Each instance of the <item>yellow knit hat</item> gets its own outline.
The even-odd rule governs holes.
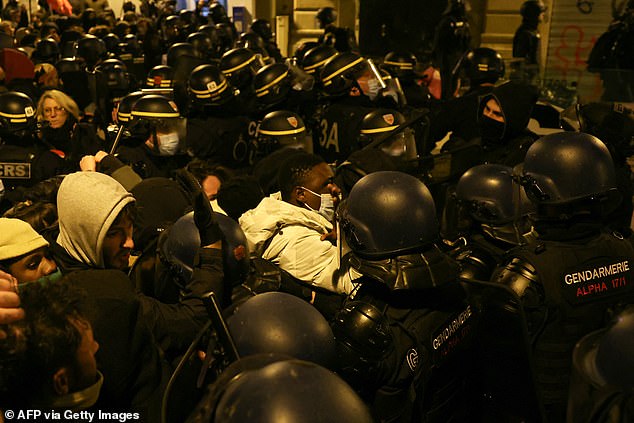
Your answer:
[[[0,261],[18,257],[31,252],[39,248],[48,246],[50,244],[27,223],[19,219],[7,218],[0,218]]]

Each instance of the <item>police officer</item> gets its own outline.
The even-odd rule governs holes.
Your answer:
[[[265,48],[269,56],[276,62],[282,62],[282,56],[280,51],[276,43],[275,38],[275,34],[272,30],[271,25],[268,20],[264,19],[255,19],[250,26],[250,31],[255,33],[259,35],[263,40],[265,44]]]
[[[481,280],[489,280],[497,266],[502,262],[506,252],[512,248],[525,242],[523,236],[531,230],[527,216],[532,210],[531,204],[521,188],[513,179],[513,169],[507,166],[494,164],[482,164],[470,169],[461,176],[455,188],[455,192],[445,206],[443,217],[443,235],[454,248],[451,254],[461,263],[461,276]]]
[[[166,97],[158,95],[147,95],[138,99],[133,105],[128,126],[132,139],[129,145],[121,145],[118,150],[118,158],[123,162],[130,165],[142,178],[146,178],[158,176],[165,177],[171,176],[172,171],[185,166],[189,159],[185,152],[183,129],[184,125],[177,107],[175,103]]]
[[[219,67],[223,74],[228,79],[232,86],[238,89],[238,99],[243,109],[248,114],[254,113],[256,107],[255,102],[255,95],[253,87],[253,78],[257,72],[264,64],[260,56],[254,52],[246,48],[236,48],[225,52],[221,58]]]
[[[189,78],[188,90],[191,107],[187,122],[187,150],[197,158],[212,160],[219,164],[235,169],[244,167],[248,165],[248,145],[251,131],[254,135],[257,125],[251,121],[240,107],[236,90],[222,72],[216,67],[212,65],[202,65],[194,69]]]
[[[418,62],[417,58],[412,54],[407,52],[403,53],[394,51],[388,53],[384,58],[382,67],[388,71],[392,76],[398,79],[405,95],[408,106],[416,108],[429,107],[431,97],[427,88],[423,85],[418,84],[419,77],[416,73]]]
[[[35,136],[36,126],[36,114],[35,107],[31,99],[24,94],[16,92],[8,92],[0,94],[0,110],[2,114],[0,118],[0,178],[3,183],[5,191],[4,196],[5,200],[13,201],[20,200],[20,195],[15,189],[22,186],[27,187],[63,172],[65,165],[64,159],[53,153],[40,144]]]
[[[474,327],[475,317],[457,280],[458,266],[434,244],[438,238],[438,225],[434,203],[429,191],[424,184],[412,176],[398,172],[377,172],[366,176],[356,184],[338,211],[338,222],[350,253],[341,259],[363,275],[354,299],[344,304],[332,324],[338,346],[339,372],[370,405],[378,421],[459,421],[467,418],[470,408],[466,395],[469,364],[467,350]]]
[[[606,230],[601,218],[619,202],[613,163],[607,148],[598,138],[584,133],[562,132],[541,137],[529,148],[519,180],[529,199],[536,207],[533,228],[528,244],[511,250],[506,261],[494,274],[493,281],[512,289],[519,299],[526,315],[529,348],[533,363],[538,397],[549,421],[564,421],[573,347],[580,337],[603,326],[610,311],[634,300],[632,265],[634,254],[633,246],[618,233]]]
[[[333,57],[323,66],[320,76],[323,91],[327,96],[328,104],[320,117],[319,127],[314,130],[315,145],[315,151],[329,163],[341,162],[357,149],[356,142],[359,126],[364,117],[388,98],[382,96],[382,83],[376,73],[372,72],[368,62],[362,57],[353,53],[340,53]],[[389,97],[386,107],[395,106]]]
[[[527,82],[531,82],[539,73],[540,55],[540,45],[541,35],[538,28],[539,23],[542,22],[546,7],[542,0],[527,0],[521,5],[520,12],[523,21],[516,31],[513,40],[513,58],[521,58],[524,66],[524,76]]]
[[[337,13],[335,9],[331,7],[323,7],[318,10],[316,17],[320,29],[324,29],[324,33],[319,37],[318,42],[321,44],[326,44],[331,46],[340,52],[358,52],[359,50],[357,42],[353,31],[348,28],[336,27]]]

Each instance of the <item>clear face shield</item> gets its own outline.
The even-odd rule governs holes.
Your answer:
[[[293,57],[286,59],[285,63],[289,70],[289,72],[292,78],[292,89],[298,91],[310,91],[313,89],[315,82],[315,77],[307,73],[302,68],[297,65],[297,58]]]
[[[187,119],[183,117],[175,118],[161,120],[157,123],[155,131],[154,147],[160,156],[172,156],[184,153],[185,151],[185,141]]]
[[[417,157],[417,151],[415,137],[415,131],[411,128],[407,127],[391,136],[384,142],[380,145],[380,149],[389,156],[396,157],[406,160],[415,160]]]

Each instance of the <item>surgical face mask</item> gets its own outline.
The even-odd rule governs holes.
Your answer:
[[[319,210],[316,212],[321,215],[326,219],[331,222],[333,221],[335,209],[334,203],[334,199],[330,193],[322,194],[318,194],[309,189],[302,187],[304,189],[314,195],[320,197],[321,200]],[[313,211],[316,211],[312,208],[305,202],[306,207]]]
[[[179,146],[179,137],[177,132],[173,132],[166,134],[157,134],[158,142],[158,148],[160,156],[172,156],[176,154],[178,150]]]

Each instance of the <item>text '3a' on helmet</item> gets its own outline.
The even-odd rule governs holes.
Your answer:
[[[235,90],[223,73],[215,66],[207,64],[196,67],[192,72],[189,78],[189,83],[188,87],[190,98],[196,105],[206,105],[217,106],[225,104],[235,96]]]
[[[367,70],[367,63],[363,57],[353,53],[343,52],[345,53],[339,53],[326,62],[321,70],[320,77],[323,91],[327,94],[335,96],[346,94],[355,83],[357,78]]]
[[[36,116],[34,104],[30,97],[22,93],[13,91],[11,91],[0,94],[0,136],[12,136],[20,138],[35,130],[36,124]]]
[[[354,254],[363,259],[376,260],[391,258],[423,249],[435,241],[439,235],[439,228],[434,201],[429,190],[421,181],[410,175],[401,172],[383,171],[369,174],[357,182],[353,187],[348,198],[340,206],[338,217],[341,229],[348,245]]]
[[[620,196],[616,189],[616,180],[614,164],[608,149],[602,141],[592,135],[576,132],[560,132],[542,137],[533,143],[527,152],[521,173],[520,181],[530,200],[538,205],[549,205],[553,206],[570,204],[582,201],[595,202],[610,199],[609,203],[618,203]]]

